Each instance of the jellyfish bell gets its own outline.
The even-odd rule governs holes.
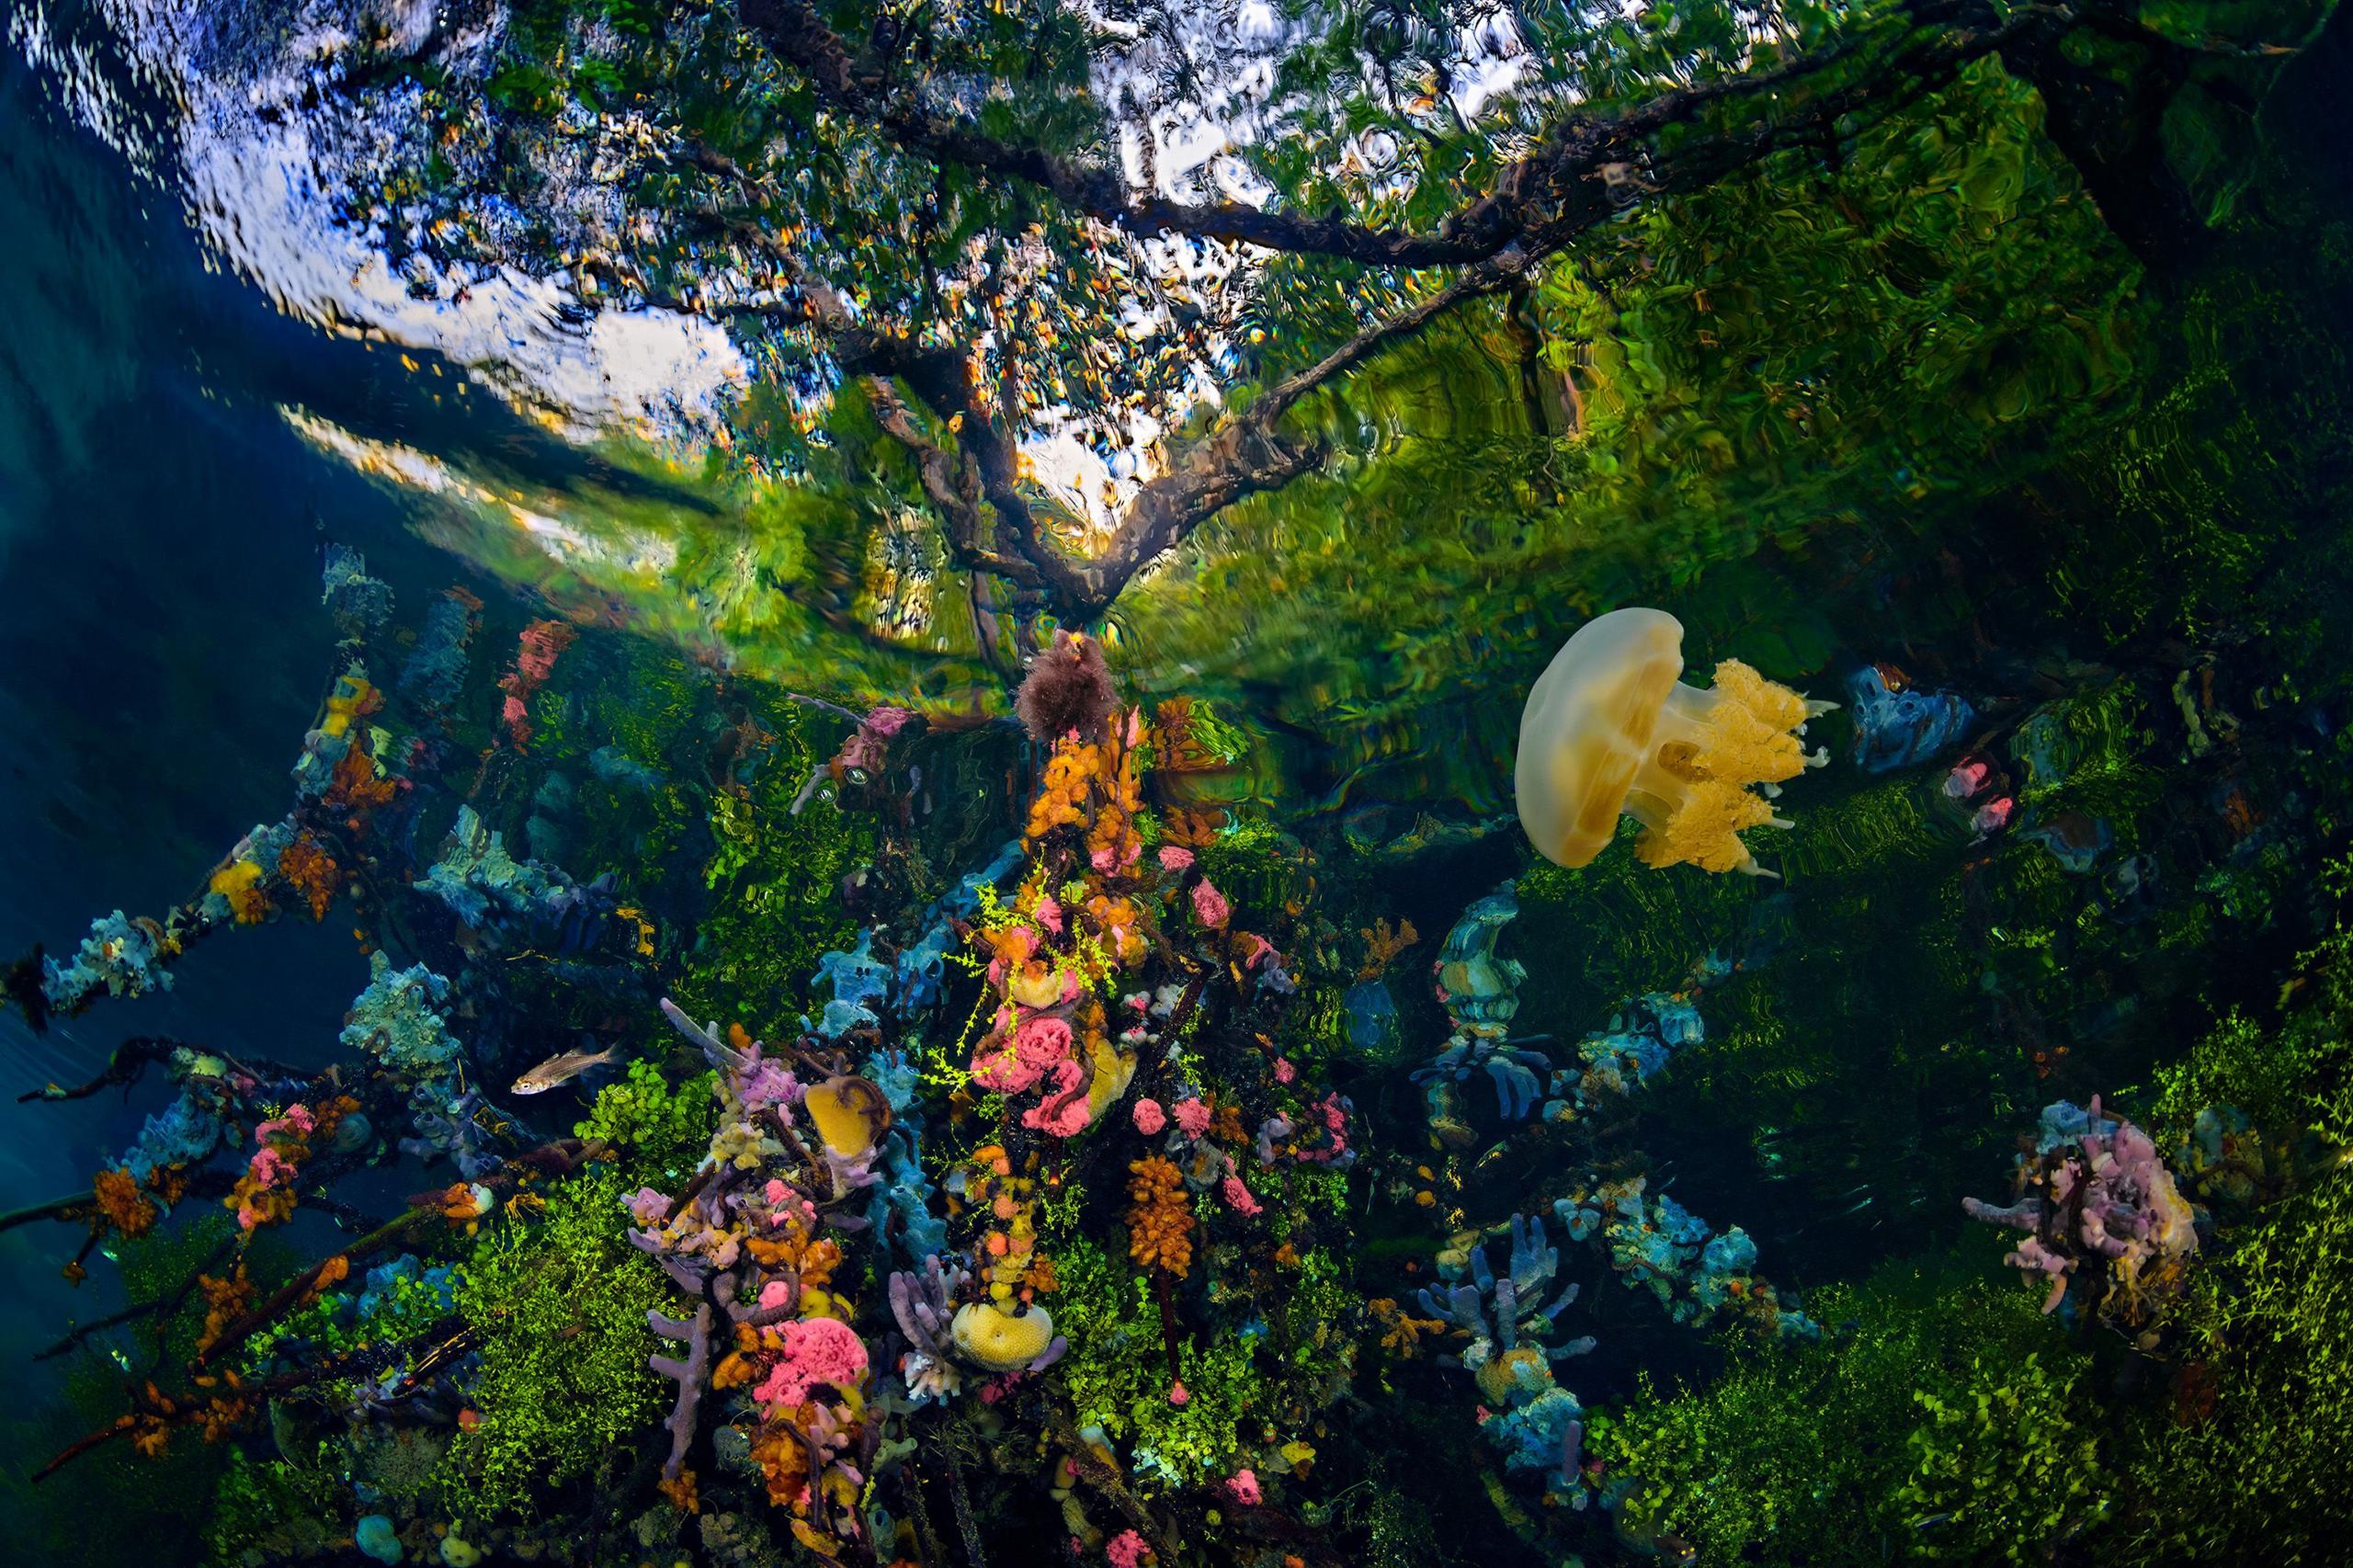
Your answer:
[[[1630,607],[1597,617],[1573,634],[1534,685],[1523,711],[1516,765],[1516,790],[1520,821],[1540,853],[1565,868],[1587,865],[1612,840],[1620,815],[1632,815],[1643,826],[1637,857],[1654,868],[1688,863],[1711,871],[1766,874],[1737,835],[1748,826],[1791,826],[1766,803],[1780,782],[1827,762],[1826,748],[1808,756],[1798,742],[1808,720],[1837,705],[1809,700],[1737,661],[1722,662],[1708,690],[1682,683],[1681,623],[1663,610]]]

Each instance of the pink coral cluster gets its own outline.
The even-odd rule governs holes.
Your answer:
[[[784,1352],[753,1392],[761,1404],[790,1409],[808,1402],[813,1389],[822,1385],[844,1391],[856,1391],[869,1365],[868,1351],[860,1336],[846,1324],[829,1317],[811,1317],[785,1323],[779,1330]]]
[[[1137,1100],[1131,1110],[1132,1122],[1138,1131],[1147,1137],[1156,1136],[1165,1129],[1167,1119],[1164,1108],[1154,1098],[1142,1097]]]
[[[641,1187],[636,1193],[625,1199],[625,1205],[637,1226],[643,1229],[651,1229],[664,1224],[671,1216],[673,1201],[669,1197],[650,1187]]]
[[[1172,1110],[1179,1131],[1188,1139],[1197,1140],[1204,1136],[1210,1129],[1212,1114],[1207,1103],[1198,1096],[1191,1096],[1176,1103]]]
[[[531,733],[528,707],[529,699],[551,675],[559,656],[574,640],[576,630],[566,622],[552,619],[532,621],[518,636],[518,653],[514,669],[497,682],[505,695],[500,720],[517,746],[528,744]]]
[[[762,1059],[762,1048],[756,1043],[747,1051],[748,1063],[734,1075],[734,1085],[738,1097],[748,1111],[773,1109],[788,1127],[793,1123],[792,1107],[801,1099],[802,1088],[792,1072],[771,1060]]]
[[[290,1178],[296,1168],[292,1162],[288,1161],[275,1146],[265,1145],[253,1155],[249,1163],[249,1174],[259,1186],[266,1188],[277,1186]]]
[[[842,746],[835,762],[842,769],[857,769],[871,775],[882,773],[886,766],[889,744],[915,715],[908,709],[886,705],[870,710]]]
[[[1320,1164],[1329,1164],[1340,1160],[1350,1152],[1347,1131],[1347,1113],[1350,1104],[1336,1091],[1326,1094],[1313,1108],[1322,1121],[1327,1138],[1319,1146],[1296,1148],[1295,1152],[1299,1159]]]
[[[1136,1530],[1130,1528],[1110,1539],[1106,1545],[1106,1554],[1114,1568],[1137,1568],[1143,1560],[1153,1553]]]
[[[240,1188],[235,1217],[242,1230],[252,1231],[264,1222],[265,1215],[251,1200],[261,1193],[290,1184],[298,1173],[298,1164],[278,1146],[280,1140],[300,1149],[304,1139],[316,1129],[316,1119],[310,1107],[298,1103],[290,1107],[282,1117],[263,1120],[254,1131],[258,1147],[249,1160],[246,1183]]]
[[[983,1088],[1005,1094],[1018,1094],[1035,1087],[1051,1073],[1068,1068],[1067,1077],[1073,1081],[1081,1076],[1073,1057],[1074,1033],[1067,1019],[1050,1014],[1030,1014],[1007,1036],[1001,1031],[991,1035],[977,1047],[970,1068],[974,1081]]]
[[[255,1136],[257,1142],[267,1142],[280,1133],[290,1130],[299,1136],[306,1136],[315,1130],[315,1117],[309,1106],[298,1103],[290,1107],[282,1117],[263,1121],[256,1129]]]

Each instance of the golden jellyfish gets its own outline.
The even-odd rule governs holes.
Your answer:
[[[1516,792],[1521,823],[1540,853],[1565,868],[1586,865],[1612,840],[1621,813],[1642,824],[1637,858],[1656,869],[1688,862],[1709,871],[1767,875],[1738,835],[1756,825],[1791,826],[1767,804],[1781,782],[1828,761],[1826,748],[1809,756],[1799,743],[1808,720],[1837,706],[1808,699],[1735,659],[1719,663],[1711,689],[1683,685],[1682,625],[1664,610],[1630,607],[1597,617],[1573,634],[1532,687],[1522,715],[1516,767]]]

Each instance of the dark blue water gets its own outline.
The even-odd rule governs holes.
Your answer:
[[[155,915],[188,897],[241,833],[287,809],[286,774],[316,708],[335,636],[318,603],[318,551],[327,536],[362,547],[375,569],[410,587],[451,581],[457,569],[407,534],[393,500],[299,441],[278,408],[324,400],[351,417],[400,420],[405,376],[383,373],[385,357],[278,317],[257,293],[207,269],[172,198],[127,179],[122,161],[47,106],[13,53],[0,65],[0,290],[15,306],[0,340],[0,953],[72,947],[91,917],[115,908]],[[346,928],[288,921],[200,946],[179,968],[176,988],[131,1014],[100,1009],[35,1038],[14,1009],[0,1017],[0,1210],[85,1189],[92,1166],[125,1142],[157,1096],[111,1093],[68,1104],[17,1104],[42,1084],[85,1082],[126,1033],[169,1033],[296,1062],[324,1059],[366,968]],[[79,1227],[47,1222],[0,1232],[0,1267],[14,1283],[0,1312],[7,1344],[48,1343],[67,1322],[108,1309],[115,1271],[101,1268],[77,1291],[58,1275],[82,1239]]]

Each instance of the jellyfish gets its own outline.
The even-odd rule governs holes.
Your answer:
[[[1780,782],[1827,762],[1826,747],[1809,756],[1799,743],[1808,720],[1835,708],[1766,679],[1747,665],[1729,659],[1718,665],[1712,689],[1682,685],[1681,624],[1663,610],[1631,607],[1597,617],[1573,634],[1534,685],[1523,712],[1516,768],[1517,804],[1523,826],[1540,854],[1565,868],[1586,865],[1610,842],[1621,812],[1643,824],[1636,856],[1654,869],[1688,863],[1710,871],[1765,874],[1737,835],[1755,825],[1791,826],[1767,804]]]

